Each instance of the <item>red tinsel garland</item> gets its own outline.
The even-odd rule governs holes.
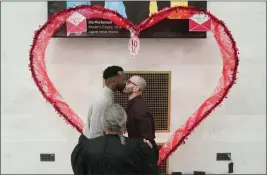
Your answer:
[[[78,132],[82,132],[83,127],[83,123],[79,116],[70,108],[56,89],[50,80],[46,71],[45,62],[45,50],[50,39],[53,35],[65,22],[74,10],[75,11],[81,13],[87,18],[101,18],[110,20],[114,23],[123,27],[129,30],[135,31],[137,36],[143,30],[150,27],[164,19],[174,12],[176,13],[187,14],[189,17],[197,13],[203,13],[209,16],[212,21],[212,29],[211,31],[217,41],[220,48],[223,61],[223,72],[218,85],[211,96],[198,108],[194,114],[192,114],[183,126],[173,133],[171,137],[160,150],[158,164],[160,167],[164,162],[184,141],[199,124],[221,103],[226,96],[233,85],[236,79],[238,64],[239,63],[237,47],[232,35],[224,23],[209,12],[195,7],[184,7],[180,6],[163,9],[159,12],[152,15],[137,26],[135,26],[128,20],[124,18],[117,12],[98,6],[81,5],[79,6],[63,10],[53,15],[40,29],[36,31],[30,53],[30,62],[29,66],[32,74],[33,79],[39,89],[46,100],[51,103],[57,112],[66,119],[67,123],[71,124]]]

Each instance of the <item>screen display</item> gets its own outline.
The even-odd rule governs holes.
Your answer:
[[[157,12],[164,8],[168,7],[179,6],[194,6],[202,9],[207,10],[207,1],[186,1],[182,2],[172,1],[84,1],[80,2],[76,1],[48,1],[48,17],[50,17],[55,13],[61,10],[75,6],[80,5],[99,5],[112,10],[116,11],[126,18],[130,20],[133,24],[137,25],[147,18],[152,14]],[[115,24],[108,20],[100,19],[85,19],[81,14],[77,13],[73,13],[62,27],[57,31],[53,37],[83,37],[106,38],[129,38],[131,32]],[[189,31],[189,19],[183,19],[179,16],[172,14],[168,18],[141,32],[139,36],[141,38],[206,38],[206,32]],[[73,21],[77,22],[74,26]]]

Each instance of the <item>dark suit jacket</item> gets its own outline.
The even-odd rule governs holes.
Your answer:
[[[85,139],[75,147],[72,153],[71,158],[73,169],[75,175],[135,175],[139,174],[150,175],[157,175],[159,171],[157,165],[157,160],[153,151],[147,144],[140,140],[125,138],[125,144],[122,144],[119,135],[105,135],[92,139]]]

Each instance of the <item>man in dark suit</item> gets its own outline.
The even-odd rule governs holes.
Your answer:
[[[128,95],[128,99],[129,99],[126,111],[127,113],[128,118],[127,123],[127,128],[128,136],[129,138],[144,139],[149,140],[152,145],[158,159],[158,149],[157,145],[155,141],[155,129],[154,118],[150,110],[148,105],[141,96],[147,85],[146,81],[141,77],[139,76],[132,76],[127,82],[125,88],[123,92]]]

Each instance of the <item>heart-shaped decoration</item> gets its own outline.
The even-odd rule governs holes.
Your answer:
[[[32,75],[34,81],[44,97],[49,103],[51,103],[58,113],[66,119],[66,121],[80,132],[82,132],[83,127],[83,123],[79,116],[72,110],[51,82],[46,71],[45,60],[45,50],[50,39],[53,35],[66,21],[73,12],[77,12],[84,15],[87,18],[100,18],[107,19],[120,26],[131,31],[135,31],[135,35],[138,36],[141,31],[159,22],[174,13],[180,14],[189,18],[196,14],[206,14],[212,21],[212,26],[211,31],[218,43],[223,61],[222,75],[216,88],[210,97],[204,101],[202,105],[191,115],[184,125],[175,131],[170,138],[160,150],[158,164],[162,165],[166,159],[170,156],[172,152],[176,150],[184,141],[191,132],[195,128],[221,103],[226,96],[233,85],[236,79],[238,64],[238,51],[234,40],[230,32],[224,23],[208,12],[194,7],[180,7],[180,6],[164,9],[157,13],[152,15],[141,23],[136,26],[116,12],[114,11],[97,6],[82,5],[72,8],[66,9],[55,14],[37,31],[36,31],[30,53],[30,68]]]

